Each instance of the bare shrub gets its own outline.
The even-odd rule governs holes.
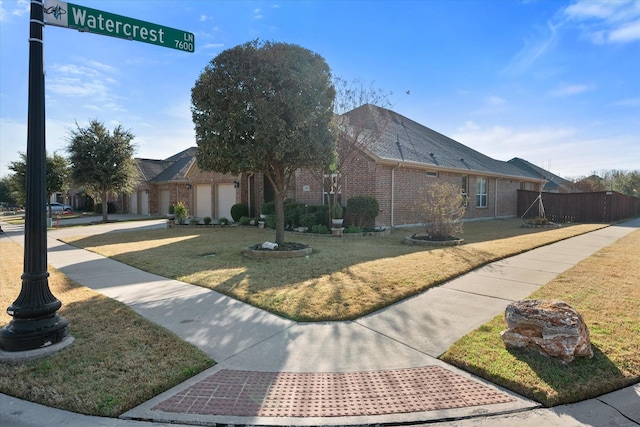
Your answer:
[[[451,183],[441,182],[433,182],[426,187],[420,193],[421,196],[416,201],[415,213],[418,220],[425,225],[426,232],[428,236],[435,240],[444,240],[460,236],[463,231],[463,224],[461,221],[465,212],[465,203],[459,187]]]

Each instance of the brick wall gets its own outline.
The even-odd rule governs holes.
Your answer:
[[[377,199],[380,205],[380,213],[374,222],[380,226],[394,226],[418,223],[415,212],[416,206],[416,195],[423,191],[432,182],[448,182],[462,188],[462,173],[438,171],[437,177],[429,176],[426,170],[401,166],[382,165],[363,155],[357,155],[352,161],[345,165],[346,172],[342,178],[342,200],[345,205],[349,198],[358,195],[371,195]],[[478,176],[468,174],[468,206],[464,219],[477,219],[512,216],[516,216],[517,202],[517,190],[523,186],[527,188],[536,188],[536,183],[525,183],[515,180],[487,177],[487,200],[486,207],[476,207],[476,184]],[[295,200],[302,203],[318,204],[322,199],[322,187],[315,176],[308,171],[300,170],[296,174]],[[305,185],[309,185],[309,191],[302,191]],[[391,194],[393,184],[394,194]]]
[[[341,180],[342,205],[346,205],[349,198],[359,195],[370,195],[376,198],[380,205],[380,212],[374,224],[381,226],[398,226],[418,223],[415,213],[416,195],[423,191],[430,182],[449,182],[461,188],[463,173],[437,171],[437,177],[430,176],[425,169],[406,167],[402,165],[390,165],[377,163],[364,153],[358,152],[344,165]],[[241,182],[236,192],[238,202],[247,203],[251,200],[251,214],[257,216],[264,201],[265,185],[265,177],[262,173],[235,175],[206,172],[194,167],[188,172],[188,178],[192,188],[187,190],[186,183],[167,183],[155,184],[141,183],[140,189],[149,188],[149,208],[151,214],[158,214],[159,197],[160,191],[168,189],[170,193],[170,203],[184,201],[191,213],[194,202],[196,184],[210,184],[212,189],[212,203],[215,204],[215,184]],[[487,207],[476,207],[476,184],[478,176],[468,173],[468,205],[464,219],[476,219],[515,216],[517,212],[517,189],[538,190],[538,183],[487,177]],[[298,202],[308,204],[323,204],[323,190],[322,183],[317,175],[308,170],[297,170],[292,178],[288,196]],[[247,193],[250,186],[251,194]]]

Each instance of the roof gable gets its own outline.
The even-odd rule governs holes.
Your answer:
[[[140,171],[142,180],[145,181],[149,181],[153,180],[156,176],[164,171],[172,162],[167,161],[163,160],[143,159],[136,159],[138,167]]]
[[[197,147],[191,147],[163,160],[141,159],[137,159],[138,167],[141,172],[143,180],[147,182],[154,182],[187,181],[186,175],[192,163],[195,162],[195,156],[197,151]]]

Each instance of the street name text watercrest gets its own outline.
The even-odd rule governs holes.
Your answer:
[[[194,53],[194,37],[193,33],[188,32],[110,13],[58,0],[45,0],[45,24],[71,28],[92,33],[143,42]]]

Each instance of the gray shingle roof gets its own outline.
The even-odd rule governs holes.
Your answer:
[[[506,162],[495,160],[427,127],[390,110],[382,108],[370,104],[366,104],[344,114],[349,118],[349,123],[359,127],[364,127],[380,134],[374,143],[367,147],[373,154],[383,160],[417,164],[437,170],[442,169],[465,171],[488,174],[533,179],[540,179],[539,175]]]
[[[137,164],[139,169],[141,173],[141,179],[146,182],[153,180],[156,176],[164,171],[172,163],[164,160],[142,159],[137,158]]]
[[[510,163],[524,170],[528,170],[543,179],[547,181],[544,186],[544,191],[550,191],[556,189],[563,189],[569,191],[572,189],[572,182],[568,181],[561,177],[556,175],[549,171],[542,168],[523,159],[517,157],[507,161]]]
[[[138,166],[142,174],[143,180],[147,182],[160,182],[187,181],[186,174],[193,161],[195,161],[196,147],[191,147],[164,160],[141,159],[137,159]]]

